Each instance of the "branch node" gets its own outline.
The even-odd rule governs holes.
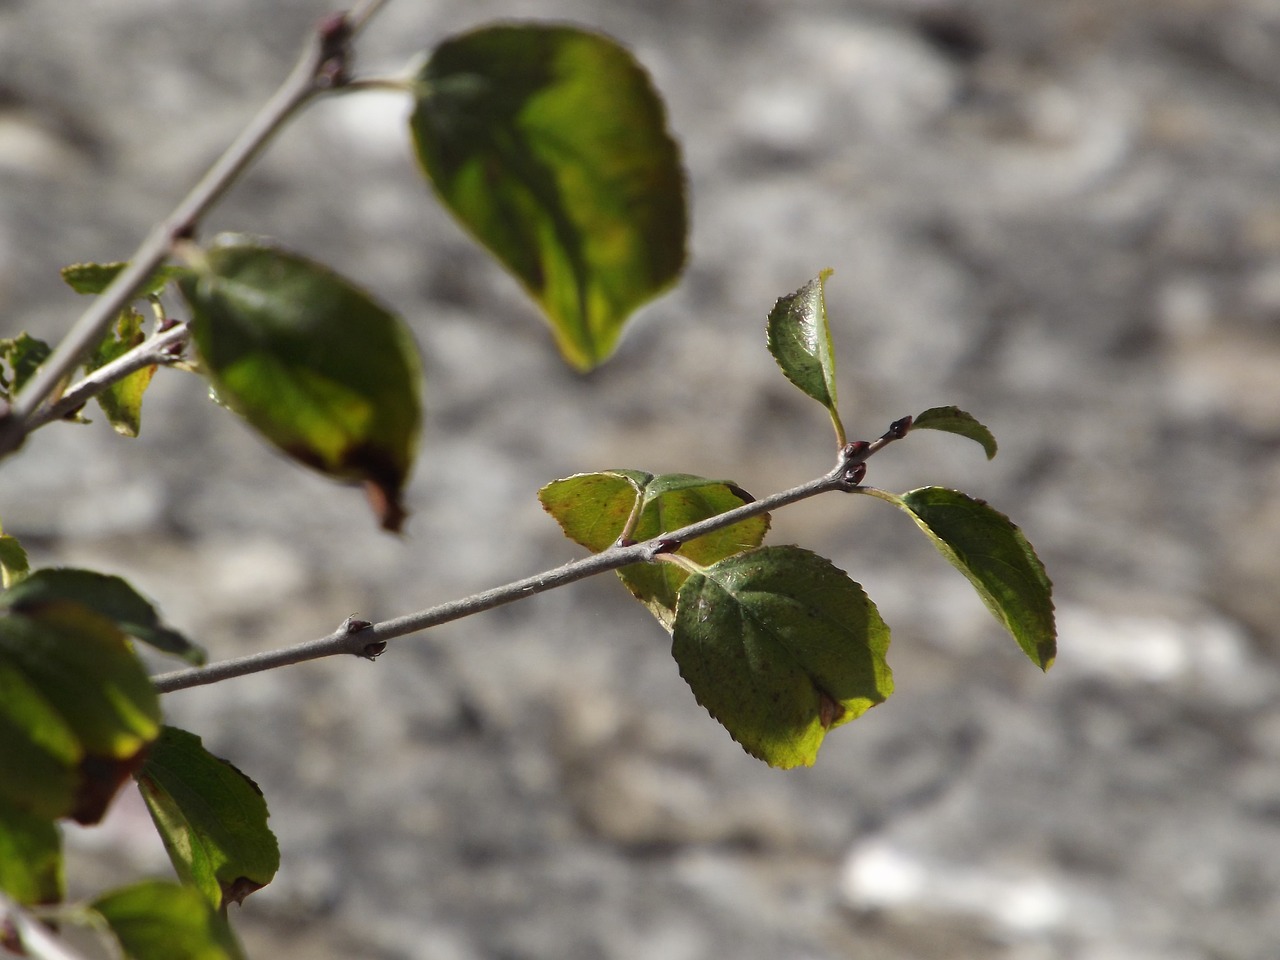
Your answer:
[[[837,466],[839,489],[845,492],[850,492],[860,484],[865,477],[867,469],[866,460],[876,452],[886,441],[882,439],[873,444],[862,440],[852,441],[844,445],[841,450],[841,459]]]
[[[163,347],[160,352],[165,358],[178,359],[184,355],[188,341],[187,336],[182,336]],[[173,330],[183,323],[171,317],[163,317],[157,327],[157,334]]]
[[[678,550],[683,544],[683,540],[675,537],[662,536],[654,539],[652,542],[652,547],[649,552],[650,557],[657,557],[664,554],[671,554]]]
[[[364,659],[375,660],[384,652],[387,646],[387,640],[374,640],[350,651],[356,656]],[[349,616],[338,629],[346,636],[352,637],[374,626],[370,621],[358,618],[354,616]]]
[[[333,13],[323,18],[317,26],[317,35],[320,46],[319,60],[315,73],[317,86],[323,89],[335,89],[344,85],[351,79],[349,70],[352,57],[351,42],[354,35],[354,30],[347,13]]]
[[[840,477],[841,489],[847,492],[852,492],[852,490],[862,483],[866,475],[867,469],[867,464],[863,461],[858,461],[849,465]]]

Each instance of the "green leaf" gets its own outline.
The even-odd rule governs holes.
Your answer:
[[[278,841],[267,825],[268,809],[258,786],[232,764],[207,752],[198,736],[166,725],[137,778],[143,796],[181,880],[199,890],[215,908],[229,901],[237,903],[271,881],[279,867]]]
[[[106,921],[128,960],[243,960],[244,955],[226,920],[194,889],[160,881],[147,881],[106,894],[90,904]]]
[[[369,295],[321,265],[243,237],[226,236],[207,252],[207,263],[199,275],[182,280],[179,287],[192,308],[192,333],[219,399],[244,417],[259,433],[291,457],[339,480],[364,484],[382,527],[398,532],[406,514],[400,497],[414,461],[422,415],[422,375],[418,353],[404,321],[375,302]]]
[[[73,808],[79,780],[79,766],[85,754],[74,731],[13,656],[0,646],[0,803],[9,803],[20,811],[49,820],[63,816]],[[6,620],[0,620],[0,639],[6,631]]]
[[[596,553],[611,546],[623,532],[630,516],[637,515],[629,536],[633,542],[647,540],[751,502],[753,498],[735,484],[683,474],[654,476],[643,472],[619,470],[579,475],[549,484],[538,493],[543,506],[558,521],[567,536]],[[630,592],[645,604],[669,631],[674,623],[677,594],[689,571],[680,566],[668,562],[630,565],[617,573]],[[683,544],[676,552],[705,567],[735,553],[758,547],[769,529],[769,517],[761,514]]]
[[[795,292],[778,299],[767,320],[767,342],[769,350],[788,379],[806,394],[821,403],[828,411],[836,431],[838,444],[844,445],[846,435],[837,410],[836,364],[825,304],[824,290],[825,280],[833,271],[824,269],[817,277]]]
[[[20,581],[29,574],[29,564],[26,552],[17,539],[9,535],[5,535],[0,527],[0,588],[6,589]]]
[[[566,536],[596,554],[612,545],[623,532],[646,486],[653,478],[653,474],[629,470],[611,470],[596,473],[580,474],[551,482],[539,491],[538,496],[543,508],[558,522]]]
[[[55,599],[29,611],[0,618],[0,674],[21,699],[18,709],[9,713],[9,722],[21,735],[16,747],[8,743],[0,758],[23,752],[47,758],[37,784],[50,796],[59,770],[65,773],[75,753],[74,797],[56,815],[67,815],[84,825],[98,822],[123,781],[142,764],[147,749],[160,731],[160,709],[155,689],[125,636],[110,621],[79,603]],[[29,776],[23,769],[0,769],[0,782]],[[21,792],[11,801],[29,810]],[[77,741],[68,748],[67,733]]]
[[[61,271],[62,278],[75,292],[86,295],[100,295],[128,264],[124,262],[102,263],[79,263],[66,266]],[[139,299],[160,293],[168,283],[190,273],[188,268],[170,265],[160,267],[136,294]]]
[[[73,601],[85,606],[115,623],[121,630],[163,652],[177,656],[196,666],[204,665],[206,659],[204,651],[181,634],[165,626],[152,604],[122,578],[87,570],[70,568],[47,568],[36,571],[18,584],[0,594],[0,603],[17,612],[38,612],[45,604],[61,601]]]
[[[64,894],[63,868],[60,832],[52,820],[19,809],[0,800],[0,891],[22,905],[42,905],[60,902]]]
[[[447,40],[433,52],[419,74],[417,103],[409,124],[419,160],[442,202],[516,277],[545,312],[564,358],[577,369],[589,370],[611,356],[629,314],[673,284],[685,262],[687,223],[683,176],[677,147],[666,130],[663,105],[644,70],[625,49],[604,36],[565,26],[514,24],[485,28]]]
[[[50,354],[51,350],[48,344],[23,332],[14,338],[0,339],[0,398],[8,398],[16,395]]]
[[[111,385],[97,395],[96,400],[116,432],[129,437],[136,437],[140,429],[140,417],[142,398],[154,375],[157,366],[151,365],[135,372]],[[99,345],[84,367],[86,371],[91,372],[123,355],[145,341],[145,335],[142,329],[143,315],[129,308],[121,313],[113,331]]]
[[[969,579],[986,605],[1011,634],[1027,656],[1044,671],[1050,667],[1056,655],[1056,630],[1051,582],[1031,545],[1013,521],[984,502],[955,491],[937,487],[926,487],[898,496],[877,491],[876,495],[889,500],[909,513],[946,559]]]
[[[656,476],[645,486],[640,517],[633,534],[635,540],[646,540],[720,514],[752,501],[752,497],[734,484],[681,474]],[[635,565],[619,570],[618,575],[631,593],[644,603],[668,631],[673,628],[679,590],[689,574],[685,567],[667,562]],[[750,518],[685,543],[675,552],[700,565],[709,566],[727,557],[760,546],[768,530],[770,519],[767,514]]]
[[[763,547],[722,560],[705,571],[690,575],[680,590],[673,635],[673,655],[696,698],[747,752],[778,768],[812,764],[828,730],[855,718],[893,693],[892,674],[885,660],[890,633],[861,587],[827,560],[797,546]]]
[[[989,460],[995,457],[997,450],[997,443],[989,429],[970,414],[954,406],[933,407],[916,416],[912,422],[912,429],[931,429],[952,433],[972,439],[982,446]]]

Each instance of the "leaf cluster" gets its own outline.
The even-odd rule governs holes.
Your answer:
[[[594,555],[610,558],[625,588],[670,634],[672,655],[696,699],[749,754],[782,769],[813,764],[827,732],[852,721],[893,694],[889,627],[860,584],[828,560],[798,545],[766,545],[773,508],[831,491],[868,495],[901,509],[977,592],[1033,664],[1047,670],[1057,652],[1050,582],[1031,545],[1012,521],[982,501],[939,486],[893,494],[864,484],[869,457],[920,428],[957,434],[996,454],[996,439],[975,417],[950,405],[900,419],[874,441],[849,440],[837,404],[837,367],[824,290],[826,271],[776,303],[766,319],[767,346],[787,379],[826,410],[834,428],[838,462],[826,477],[758,501],[733,481],[621,468],[584,473],[546,484],[538,499],[568,537]],[[156,684],[140,651],[177,658],[198,675],[207,655],[122,578],[84,569],[32,569],[20,542],[0,530],[0,945],[41,957],[47,933],[32,917],[47,916],[104,930],[114,954],[136,958],[241,956],[226,910],[272,880],[281,862],[262,791],[248,775],[207,751],[198,735],[165,724]],[[626,50],[605,36],[566,26],[503,23],[444,40],[402,86],[414,102],[407,131],[424,176],[445,208],[516,277],[545,316],[563,358],[585,371],[609,358],[632,312],[673,284],[685,262],[688,219],[679,152],[647,74]],[[381,527],[399,532],[408,514],[404,493],[418,453],[425,409],[422,359],[408,325],[392,309],[332,268],[254,235],[228,233],[201,244],[190,222],[174,233],[165,264],[133,267],[142,278],[78,362],[84,378],[56,383],[41,400],[48,418],[81,420],[84,401],[93,396],[117,433],[137,436],[145,391],[161,365],[193,372],[266,443],[299,464],[365,489]],[[95,824],[130,780],[139,788],[179,881],[145,881],[66,908],[59,821]],[[23,334],[0,342],[0,402],[20,403],[59,350]],[[79,294],[105,299],[131,270],[124,262],[67,266],[62,277]],[[324,26],[315,83],[356,86],[344,69],[341,16]],[[323,652],[381,653],[376,625],[350,620],[337,634],[375,639]],[[528,594],[518,586],[494,592],[503,603]]]
[[[797,546],[763,546],[770,519],[765,513],[698,538],[676,542],[649,562],[617,571],[628,590],[649,609],[672,635],[672,653],[697,699],[749,753],[779,768],[813,764],[827,731],[857,717],[893,693],[892,673],[886,661],[890,632],[861,585],[826,559]],[[941,554],[964,575],[1034,664],[1047,670],[1057,653],[1050,582],[1032,547],[1012,521],[984,502],[941,487],[926,487],[898,495],[864,485],[867,457],[918,427],[972,438],[992,457],[997,445],[986,426],[956,407],[936,407],[896,422],[874,443],[846,440],[836,401],[836,362],[823,288],[828,270],[797,291],[779,299],[767,320],[768,347],[787,379],[828,410],[841,452],[832,485],[888,501],[908,514]],[[737,484],[682,475],[656,477],[632,469],[568,477],[544,487],[539,498],[569,537],[594,552],[637,537],[648,538],[732,511],[752,500]]]

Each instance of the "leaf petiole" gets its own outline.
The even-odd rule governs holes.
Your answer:
[[[660,552],[653,556],[653,562],[668,562],[683,569],[690,574],[704,574],[708,568],[684,555],[673,552]],[[673,544],[673,550],[678,547],[679,543]]]

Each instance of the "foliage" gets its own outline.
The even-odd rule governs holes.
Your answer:
[[[245,418],[252,427],[289,456],[334,478],[364,483],[383,528],[398,532],[406,514],[399,499],[414,458],[421,421],[421,365],[411,336],[403,321],[354,285],[310,260],[243,237],[223,236],[198,255],[198,265],[178,282],[192,314],[191,328],[204,370],[220,400]]]
[[[272,880],[281,860],[262,793],[248,775],[206,751],[198,735],[164,725],[158,692],[339,652],[376,656],[390,639],[444,620],[430,611],[399,624],[348,623],[330,638],[241,663],[205,665],[204,650],[164,623],[155,606],[119,577],[76,568],[31,570],[19,541],[0,533],[0,943],[31,956],[57,956],[29,911],[95,927],[125,957],[240,957],[225,910]],[[889,628],[861,586],[828,560],[797,545],[765,546],[772,510],[822,492],[862,493],[898,506],[966,578],[1033,664],[1047,670],[1056,652],[1051,585],[1030,543],[1009,519],[980,500],[936,486],[895,494],[863,485],[868,459],[915,428],[950,431],[996,454],[996,439],[975,417],[952,406],[900,419],[875,441],[848,441],[837,404],[837,368],[825,297],[825,271],[774,305],[766,320],[767,345],[786,378],[825,409],[834,427],[838,462],[828,475],[757,501],[735,482],[622,468],[585,473],[548,483],[538,494],[545,511],[592,557],[484,595],[489,607],[610,569],[671,635],[673,655],[694,696],[749,754],[782,768],[814,764],[825,735],[890,697]],[[24,435],[54,419],[79,419],[84,402],[94,396],[119,434],[137,436],[145,391],[162,365],[192,370],[204,377],[218,400],[285,456],[338,480],[364,486],[381,527],[398,532],[407,515],[400,495],[414,465],[424,413],[421,359],[406,323],[350,279],[267,240],[232,234],[198,245],[192,228],[221,190],[209,189],[174,223],[167,244],[128,263],[80,264],[63,269],[65,282],[97,303],[84,347],[47,345],[24,334],[0,342],[0,454],[15,450]],[[639,64],[615,41],[578,28],[506,23],[443,41],[403,88],[415,101],[408,132],[425,176],[444,205],[520,281],[543,312],[566,363],[586,371],[610,356],[632,311],[673,284],[685,260],[687,216],[678,148],[665,127],[663,104]],[[74,907],[57,907],[64,897],[59,820],[96,824],[129,778],[141,791],[181,883],[142,882]],[[321,24],[306,81],[262,135],[262,141],[313,94],[360,85],[345,69],[358,19],[338,17]],[[134,642],[186,661],[185,672],[149,678]],[[175,295],[189,319],[171,319]],[[452,617],[486,608],[464,602]],[[157,317],[153,334],[139,305]]]

